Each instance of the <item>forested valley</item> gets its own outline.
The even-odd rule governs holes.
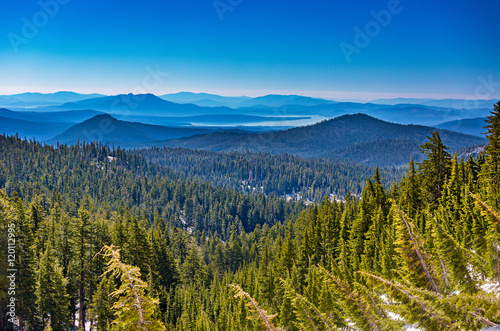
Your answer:
[[[21,330],[72,330],[76,326],[102,330],[400,330],[410,327],[422,330],[477,330],[500,325],[500,103],[497,104],[488,119],[488,144],[477,158],[460,159],[449,153],[436,130],[420,148],[427,157],[421,162],[409,161],[407,170],[399,181],[390,180],[391,170],[374,169],[369,179],[357,178],[348,169],[332,174],[323,161],[281,156],[275,159],[265,154],[211,154],[181,150],[133,152],[92,143],[52,147],[14,137],[0,136],[0,243],[16,251],[14,260],[5,251],[1,254],[0,330],[12,330],[9,290],[12,286],[10,269],[15,269],[15,312]],[[322,187],[325,191],[312,191],[310,198],[315,200],[328,190],[340,191],[338,184],[327,184],[333,178],[343,178],[344,197],[338,200],[327,197],[310,206],[278,197],[297,185],[286,181],[294,170],[305,187]],[[266,194],[235,192],[243,179],[221,183],[224,170],[232,176],[250,176],[248,170],[268,184]],[[186,156],[177,172],[169,158]],[[228,161],[217,170],[218,160],[201,170],[211,157]],[[194,158],[201,160],[191,173],[188,167]],[[249,169],[239,165],[240,159],[256,167]],[[278,172],[284,178],[273,183],[273,172]],[[314,182],[314,176],[319,176],[325,183]],[[365,181],[362,191],[356,183]],[[360,198],[350,191],[359,189]]]
[[[331,159],[305,158],[291,155],[244,152],[215,152],[203,150],[194,150],[182,148],[151,148],[137,151],[147,159],[175,170],[183,178],[194,178],[210,182],[217,186],[229,188],[245,193],[256,194],[261,193],[281,196],[299,194],[301,198],[313,201],[320,201],[326,196],[333,195],[341,198],[349,192],[360,197],[366,179],[372,176],[374,168],[345,161],[339,161]],[[388,167],[380,168],[381,177],[385,188],[389,188],[396,180],[398,183],[404,173],[404,168]]]

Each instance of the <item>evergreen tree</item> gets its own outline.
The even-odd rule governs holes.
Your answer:
[[[406,174],[403,178],[401,182],[401,194],[399,198],[399,204],[405,213],[412,218],[416,216],[416,212],[421,209],[422,205],[422,191],[420,181],[415,165],[413,158],[411,160],[408,166],[408,170]]]
[[[36,275],[36,253],[34,243],[34,238],[31,221],[26,216],[22,201],[19,198],[15,203],[15,219],[17,248],[16,261],[17,272],[16,277],[17,292],[16,295],[19,309],[15,311],[19,317],[20,330],[28,330],[31,328],[36,328],[38,324],[36,301],[36,284],[37,280]]]
[[[129,264],[139,267],[143,275],[147,275],[149,268],[149,262],[151,259],[151,249],[150,244],[147,237],[146,229],[144,225],[140,224],[136,217],[131,216],[131,218],[128,223],[129,227],[127,232],[130,237],[129,241],[134,244],[132,244],[123,249],[124,257]]]
[[[74,219],[72,235],[75,263],[75,273],[76,279],[73,281],[77,284],[78,290],[79,316],[79,325],[84,325],[86,321],[86,315],[88,295],[86,292],[86,285],[89,279],[90,264],[92,260],[93,255],[90,249],[90,242],[92,237],[95,233],[93,227],[91,214],[89,210],[90,208],[90,204],[87,199],[86,206],[81,206],[78,211],[78,218]]]
[[[486,160],[486,176],[488,181],[492,187],[496,196],[497,194],[497,199],[500,199],[500,195],[498,191],[500,183],[500,100],[494,107],[486,121],[488,125],[486,126],[488,143],[484,149],[488,156]],[[494,199],[494,207],[498,207],[498,200]]]
[[[101,255],[108,260],[107,268],[104,274],[111,273],[112,276],[121,278],[121,286],[111,294],[117,299],[113,306],[116,318],[113,322],[112,330],[127,331],[133,331],[138,330],[149,331],[166,330],[162,322],[152,318],[159,300],[157,300],[145,295],[145,290],[148,286],[146,282],[142,281],[139,269],[121,262],[119,250],[111,246],[104,245]]]
[[[242,290],[238,284],[230,284],[229,286],[233,289],[235,298],[242,298],[248,301],[247,306],[249,310],[252,314],[247,318],[259,321],[264,328],[269,331],[277,330],[284,330],[274,326],[272,320],[278,315],[269,315],[266,311],[259,307],[259,306],[255,299],[246,292]]]
[[[94,325],[97,331],[106,331],[111,329],[112,322],[114,319],[114,312],[112,308],[115,302],[115,297],[111,295],[115,290],[115,285],[113,279],[108,276],[103,276],[98,286],[95,294],[93,300],[91,307],[89,311],[90,317],[95,324]]]
[[[50,323],[50,327],[55,331],[62,331],[68,329],[69,317],[68,309],[69,303],[69,297],[66,291],[67,280],[63,277],[63,273],[58,261],[55,256],[53,248],[49,245],[41,257],[38,272],[38,276],[36,293],[37,297],[37,306],[42,318],[42,323],[45,328],[46,323]]]
[[[187,256],[181,268],[183,277],[183,281],[186,283],[191,283],[203,280],[202,271],[202,261],[200,258],[197,248],[192,247],[189,251]]]
[[[426,159],[420,164],[419,169],[423,175],[423,182],[426,189],[429,202],[431,202],[431,206],[436,206],[437,199],[441,197],[445,181],[450,174],[451,158],[450,154],[447,151],[448,147],[443,144],[440,136],[439,131],[433,131],[427,142],[420,146],[421,151],[426,155]]]

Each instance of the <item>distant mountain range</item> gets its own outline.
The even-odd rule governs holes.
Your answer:
[[[435,126],[438,128],[459,132],[472,135],[484,137],[487,131],[484,127],[487,125],[485,117],[480,117],[476,118],[471,118],[445,122]]]
[[[177,93],[161,95],[160,98],[171,102],[184,104],[189,103],[204,107],[232,107],[230,108],[238,107],[239,104],[252,98],[244,96],[238,97],[229,97],[216,95],[212,94],[202,93],[181,92]]]
[[[61,91],[61,92],[52,93],[48,94],[36,93],[25,93],[10,95],[0,95],[0,106],[7,107],[28,107],[48,105],[57,105],[68,102],[73,102],[87,99],[91,98],[102,97],[102,94],[80,94],[72,92]]]
[[[41,126],[40,123],[4,117],[0,116],[0,134],[6,133],[5,134],[13,136],[17,134],[20,138],[34,139],[40,141],[48,139],[52,137],[55,132],[59,132],[68,128],[71,124],[48,122],[43,123]]]
[[[429,99],[407,98],[396,98],[392,99],[379,99],[371,101],[369,103],[390,105],[405,104],[414,104],[437,107],[451,108],[460,109],[474,109],[485,108],[492,109],[493,105],[498,101],[497,99],[483,100],[449,99]]]
[[[122,95],[99,97],[73,102],[69,102],[58,106],[44,107],[36,109],[40,111],[69,110],[94,109],[115,115],[135,116],[139,115],[144,116],[189,116],[211,114],[235,114],[234,109],[227,107],[202,107],[192,104],[179,104],[164,100],[152,94],[141,94],[137,95],[131,94],[120,94]]]
[[[13,111],[8,109],[2,108],[0,111],[0,116],[8,118],[26,120],[24,121],[41,122],[50,122],[73,123],[79,123],[87,119],[91,118],[95,116],[103,113],[99,111],[85,109],[85,110],[60,111],[54,112]]]
[[[487,116],[492,108],[476,109],[460,109],[408,104],[384,105],[369,103],[337,102],[328,100],[297,96],[288,96],[270,95],[251,99],[238,103],[242,107],[232,108],[224,106],[214,107],[207,107],[196,105],[192,103],[181,104],[168,101],[151,94],[133,95],[127,95],[107,96],[66,103],[56,106],[40,107],[33,110],[40,111],[51,111],[91,109],[114,115],[126,116],[130,120],[137,116],[148,117],[183,117],[207,115],[223,117],[225,115],[245,115],[271,117],[308,116],[319,116],[325,118],[331,118],[346,114],[363,113],[387,121],[406,124],[436,125],[448,121],[461,119]],[[169,125],[173,124],[162,121],[153,124]],[[219,118],[216,123],[228,122]],[[233,125],[241,124],[232,122]]]
[[[241,97],[225,97],[211,94],[201,93],[179,92],[181,93],[169,94],[160,96],[161,99],[177,103],[190,103],[204,107],[221,107],[221,106],[233,108],[250,107],[260,106],[269,107],[280,107],[286,105],[292,105],[311,106],[321,104],[328,104],[335,103],[335,101],[296,95],[269,95],[253,98],[243,96]]]
[[[399,166],[407,163],[411,155],[419,162],[423,157],[419,151],[419,145],[426,141],[427,137],[435,128],[417,125],[405,125],[390,123],[362,114],[342,116],[313,125],[275,132],[263,133],[214,133],[206,135],[197,136],[166,142],[167,146],[207,149],[213,151],[263,151],[273,153],[283,153],[309,157],[322,157],[348,160],[369,165],[392,166]],[[444,143],[450,147],[452,151],[457,151],[463,148],[486,143],[486,139],[445,130],[440,131]]]
[[[20,137],[35,138],[40,141],[51,138],[56,134],[63,131],[76,124],[102,113],[93,110],[67,111],[49,113],[31,112],[17,112],[2,108],[0,111],[0,133],[4,133],[11,135],[19,134]]]
[[[288,105],[309,106],[314,106],[322,104],[332,104],[337,102],[335,101],[295,95],[265,95],[267,96],[258,97],[245,101],[239,104],[239,107],[252,107],[257,106],[276,107],[280,107]]]
[[[83,133],[98,129],[95,117],[104,114],[114,116],[109,118],[117,129],[103,136],[103,141],[125,147],[149,146],[153,144],[162,144],[169,139],[168,145],[219,150],[240,150],[244,149],[311,156],[347,159],[367,164],[396,165],[407,162],[409,154],[419,158],[418,146],[432,130],[431,126],[476,136],[461,135],[450,138],[452,134],[443,132],[443,137],[454,150],[483,143],[484,119],[491,112],[493,100],[477,100],[476,105],[487,108],[450,107],[450,105],[464,103],[464,100],[404,99],[376,100],[370,103],[344,102],[294,95],[270,95],[254,98],[244,97],[227,97],[210,94],[182,92],[158,97],[152,94],[103,96],[98,94],[87,95],[70,92],[58,92],[53,94],[27,93],[9,96],[0,96],[1,101],[15,105],[25,104],[27,108],[17,107],[0,108],[0,133],[14,134],[53,142],[70,143],[90,138]],[[417,130],[415,126],[399,126],[393,123],[427,125]],[[310,125],[331,118],[335,120]],[[359,114],[353,117],[343,117],[349,114]],[[392,129],[384,131],[388,124]],[[380,120],[377,125],[373,124],[376,119]],[[403,132],[413,132],[407,136]],[[325,147],[325,142],[333,142]],[[274,130],[282,131],[269,133]]]
[[[52,144],[58,142],[62,144],[73,144],[85,141],[97,141],[125,148],[136,148],[157,145],[162,145],[161,141],[173,139],[177,139],[190,136],[212,133],[217,130],[202,128],[190,128],[168,127],[133,122],[129,122],[118,120],[107,114],[101,114],[71,127],[60,134],[47,141],[47,143]]]

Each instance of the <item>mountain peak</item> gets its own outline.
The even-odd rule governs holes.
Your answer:
[[[108,114],[104,113],[105,114],[100,114],[93,117],[87,120],[87,121],[96,120],[108,119],[112,121],[118,121],[117,119],[112,116]]]

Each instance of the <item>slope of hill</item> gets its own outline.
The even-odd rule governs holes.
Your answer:
[[[27,121],[42,122],[74,123],[79,123],[102,113],[102,112],[91,110],[57,111],[59,112],[44,112],[22,111],[13,111],[8,109],[2,108],[0,111],[0,116],[7,118],[18,119]]]
[[[484,137],[484,133],[487,131],[484,127],[488,124],[485,122],[486,118],[484,117],[479,117],[475,118],[471,118],[452,121],[445,122],[440,124],[436,125],[437,128],[449,130],[463,133],[478,136]]]
[[[25,120],[0,116],[0,133],[4,133],[8,135],[14,135],[18,134],[20,138],[21,137],[25,137],[28,139],[35,139],[38,141],[48,139],[58,132],[61,132],[66,129],[72,124],[68,123],[64,123],[44,122],[42,125],[40,122],[28,121]]]
[[[71,127],[62,133],[47,141],[50,145],[57,142],[65,144],[74,144],[80,141],[98,141],[126,148],[130,148],[157,145],[156,141],[162,140],[177,139],[191,136],[212,133],[216,131],[212,129],[168,127],[118,120],[107,114],[103,114],[94,117],[76,125]]]
[[[148,148],[139,150],[139,154],[154,162],[167,167],[189,179],[199,179],[203,181],[208,181],[215,185],[251,194],[263,193],[267,195],[274,194],[281,196],[298,194],[303,198],[313,201],[319,201],[331,194],[344,197],[348,191],[359,196],[366,182],[366,178],[370,178],[373,174],[373,168],[355,163],[321,158],[304,158],[290,155],[262,153],[217,152],[179,148]],[[384,185],[388,190],[394,182],[398,182],[404,173],[404,169],[381,168],[380,173]]]
[[[362,114],[342,116],[310,126],[295,128],[284,131],[261,133],[216,133],[170,141],[165,144],[175,147],[200,148],[215,151],[242,151],[246,150],[276,153],[285,153],[308,157],[325,157],[351,160],[369,165],[392,166],[398,166],[406,163],[411,155],[419,161],[421,157],[418,147],[435,128],[416,125],[405,125],[390,123]],[[485,143],[486,139],[445,130],[439,130],[445,144],[451,147],[452,151],[467,147]]]

